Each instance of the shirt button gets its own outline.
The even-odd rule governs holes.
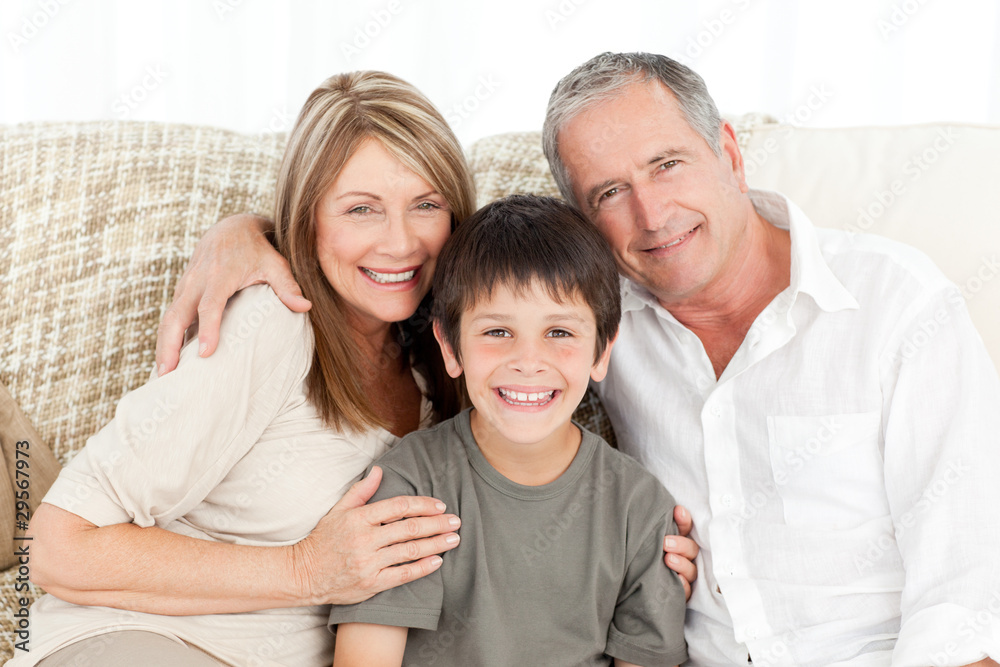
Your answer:
[[[753,639],[757,639],[757,633],[756,628],[752,627],[748,627],[746,633],[748,638]]]
[[[722,416],[721,415],[721,410],[718,406],[714,405],[713,405],[710,410],[712,415],[716,417]]]
[[[732,496],[728,494],[724,494],[721,499],[723,504],[723,505],[727,507],[731,507],[732,503]]]

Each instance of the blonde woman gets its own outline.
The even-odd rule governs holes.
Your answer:
[[[334,641],[326,627],[330,603],[352,603],[439,567],[440,553],[457,545],[458,519],[433,499],[397,499],[364,506],[380,481],[378,470],[352,488],[365,468],[404,434],[457,413],[460,395],[444,370],[428,321],[428,292],[437,255],[451,231],[474,207],[473,185],[459,145],[440,113],[414,87],[384,72],[359,72],[331,77],[310,95],[292,131],[277,183],[275,241],[313,308],[306,314],[288,311],[267,285],[248,288],[231,299],[221,319],[222,346],[212,357],[200,358],[194,342],[183,349],[177,369],[124,396],[111,423],[99,432],[60,476],[33,519],[32,576],[49,593],[32,607],[32,652],[15,658],[9,665],[329,665]]]

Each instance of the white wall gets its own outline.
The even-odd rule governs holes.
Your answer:
[[[0,9],[0,123],[40,120],[126,118],[210,124],[244,131],[287,130],[307,93],[326,76],[339,71],[366,68],[386,69],[418,85],[447,114],[464,143],[495,132],[540,128],[545,102],[556,79],[599,51],[647,50],[669,54],[694,66],[706,79],[724,114],[763,111],[805,126],[917,123],[942,120],[1000,124],[1000,11],[996,0],[839,0],[835,2],[778,0],[509,0],[498,2],[399,0],[276,2],[264,0],[5,0]]]

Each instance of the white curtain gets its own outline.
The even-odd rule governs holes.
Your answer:
[[[207,124],[249,132],[288,129],[307,93],[330,73],[371,67],[391,71],[416,84],[444,111],[464,143],[495,132],[539,129],[548,93],[559,77],[598,51],[654,51],[677,57],[703,74],[723,113],[760,111],[809,127],[946,121],[1000,124],[1000,11],[997,0],[840,0],[833,2],[778,0],[508,0],[501,2],[390,0],[306,2],[255,0],[4,0],[0,13],[0,122],[121,118]]]

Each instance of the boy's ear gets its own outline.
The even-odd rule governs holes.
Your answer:
[[[433,324],[433,332],[441,350],[446,370],[449,376],[456,379],[462,375],[463,369],[450,343],[446,341],[441,330],[439,321],[435,320]]]
[[[618,332],[616,332],[614,337],[608,341],[603,352],[593,366],[590,376],[593,381],[598,382],[602,381],[606,376],[612,348],[618,336]]]

